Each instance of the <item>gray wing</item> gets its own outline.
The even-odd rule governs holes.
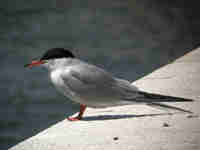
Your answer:
[[[95,66],[87,64],[81,64],[74,66],[67,72],[62,75],[63,80],[70,90],[71,89],[78,96],[82,99],[86,101],[90,104],[94,106],[96,105],[99,106],[105,104],[106,106],[110,104],[114,104],[124,100],[125,99],[132,98],[137,95],[137,91],[136,88],[131,85],[128,81],[112,77],[112,75],[105,71]]]

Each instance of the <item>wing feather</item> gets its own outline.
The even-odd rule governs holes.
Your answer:
[[[90,102],[91,103],[99,103],[98,105],[106,103],[115,103],[121,101],[126,98],[135,96],[136,91],[133,91],[136,89],[131,87],[131,85],[128,81],[114,78],[113,79],[112,75],[105,71],[95,66],[86,64],[80,64],[76,66],[73,66],[68,72],[63,74],[62,78],[66,85],[75,93],[80,97]]]

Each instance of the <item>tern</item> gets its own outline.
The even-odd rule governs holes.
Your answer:
[[[51,48],[45,52],[43,56],[38,60],[34,60],[30,63],[24,66],[31,68],[35,66],[44,66],[48,70],[50,78],[53,84],[59,92],[73,101],[80,104],[80,109],[79,114],[75,117],[69,117],[68,120],[73,121],[81,120],[86,107],[99,108],[132,104],[146,104],[150,106],[160,107],[164,107],[170,109],[175,109],[180,111],[191,112],[180,108],[179,108],[160,103],[163,102],[190,102],[194,100],[188,99],[151,93],[149,93],[141,90],[126,80],[115,77],[110,73],[101,68],[76,58],[74,54],[70,50],[62,48]]]

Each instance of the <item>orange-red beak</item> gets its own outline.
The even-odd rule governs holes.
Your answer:
[[[45,63],[45,61],[43,60],[39,60],[37,61],[33,61],[29,64],[24,65],[24,67],[29,67],[30,68],[36,66],[38,66]]]

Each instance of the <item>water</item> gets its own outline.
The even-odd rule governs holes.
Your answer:
[[[33,58],[41,56],[47,49],[55,47],[63,47],[72,49],[77,56],[87,61],[110,71],[113,75],[133,81],[140,78],[145,75],[164,65],[169,63],[188,52],[194,45],[193,39],[187,27],[187,23],[182,16],[182,9],[178,8],[171,9],[167,7],[160,8],[154,1],[151,8],[146,1],[134,1],[130,2],[122,1],[117,1],[109,3],[105,1],[92,1],[84,2],[78,1],[68,2],[60,0],[58,1],[14,1],[0,1],[0,16],[1,20],[0,29],[0,65],[1,69],[0,78],[1,97],[0,102],[0,146],[1,150],[6,149],[34,135],[78,111],[79,106],[57,93],[47,77],[47,72],[40,68],[26,69],[22,66],[31,61]]]

